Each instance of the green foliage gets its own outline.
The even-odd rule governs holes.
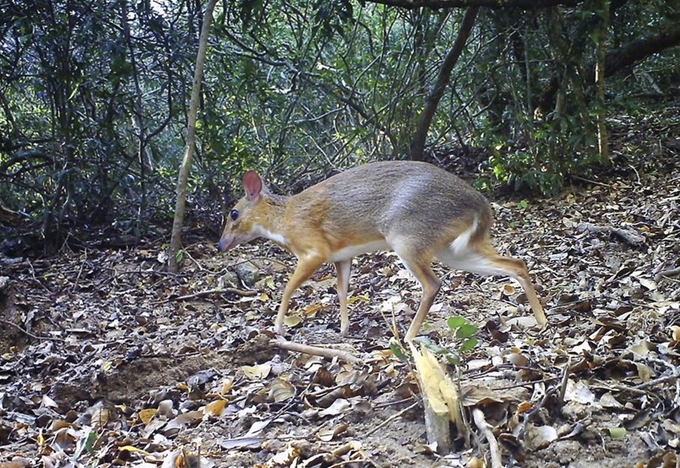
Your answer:
[[[174,105],[184,100],[179,83],[188,81],[179,66],[192,64],[170,47],[175,38],[158,12],[137,10],[134,14],[125,3],[96,2],[91,7],[77,2],[68,6],[58,1],[40,0],[36,2],[15,2],[2,18],[5,46],[0,53],[4,83],[2,97],[6,105],[0,113],[0,127],[9,140],[0,140],[0,196],[11,206],[30,215],[39,222],[47,238],[70,225],[108,223],[114,218],[136,217],[136,229],[146,224],[143,219],[153,217],[155,208],[171,202],[174,194],[173,183],[162,179],[176,172],[179,123],[171,122],[178,109]],[[132,34],[132,30],[158,34],[153,41]],[[129,37],[116,26],[127,22]]]
[[[96,456],[95,444],[98,438],[97,433],[95,432],[90,432],[86,440],[85,447],[88,453],[93,456]]]
[[[180,249],[176,254],[176,259],[177,263],[181,265],[184,261],[186,258],[187,254],[185,250],[184,249]]]
[[[471,324],[464,317],[454,316],[447,319],[447,325],[452,335],[455,339],[454,344],[454,348],[451,350],[452,356],[457,357],[470,351],[478,345],[479,341],[476,337],[479,331],[477,327]]]
[[[463,362],[464,355],[472,351],[479,343],[477,336],[479,331],[477,327],[469,323],[464,317],[458,316],[452,316],[447,320],[449,343],[446,347],[433,343],[426,337],[419,337],[415,339],[428,348],[434,354],[444,356],[450,364],[459,365]]]
[[[58,0],[9,1],[0,18],[3,46],[0,51],[0,197],[6,207],[28,214],[45,233],[65,233],[75,225],[106,226],[142,235],[152,220],[167,224],[175,193],[177,171],[184,151],[187,109],[202,13],[193,2],[125,2],[102,0],[87,3]],[[378,159],[402,158],[408,151],[424,105],[438,77],[439,67],[458,36],[463,10],[403,9],[353,0],[244,0],[219,3],[209,49],[199,113],[197,155],[189,189],[190,206],[203,208],[216,221],[226,191],[238,192],[242,174],[248,169],[258,168],[279,191],[298,190],[339,168]],[[516,9],[481,10],[474,31],[453,71],[428,133],[430,144],[481,149],[488,154],[488,176],[477,183],[485,191],[501,183],[555,195],[572,176],[585,175],[600,166],[594,123],[598,115],[620,109],[640,115],[639,94],[673,89],[680,67],[678,48],[654,54],[609,79],[611,98],[606,109],[595,108],[590,81],[595,34],[600,20],[599,2],[588,2],[573,8],[520,11]],[[610,49],[622,48],[635,40],[672,28],[677,13],[662,0],[618,3],[611,18]]]
[[[326,36],[330,37],[334,32],[344,36],[344,27],[345,23],[352,19],[354,14],[353,5],[350,0],[338,0],[334,1],[322,0],[316,0],[313,7],[315,11],[314,19],[317,25],[321,27]]]
[[[494,50],[502,57],[482,66],[477,76],[488,73],[482,97],[487,110],[481,122],[482,129],[475,134],[474,143],[490,150],[489,166],[495,179],[518,190],[524,188],[550,195],[557,194],[571,175],[586,175],[602,163],[598,153],[595,126],[597,114],[605,111],[588,106],[592,91],[580,71],[594,52],[594,44],[583,33],[595,29],[597,14],[585,9],[570,17],[557,15],[553,10],[534,12],[531,16],[493,15],[488,32],[508,36],[508,41],[491,41],[488,53]],[[555,31],[564,29],[574,30],[574,41],[571,45]]]
[[[400,345],[396,340],[392,340],[390,343],[390,349],[396,358],[397,357],[400,361],[404,362],[408,362],[408,357],[405,353],[403,349]]]

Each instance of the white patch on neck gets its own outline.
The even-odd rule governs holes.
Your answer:
[[[282,235],[277,233],[272,232],[263,227],[257,224],[253,230],[253,232],[258,236],[263,237],[273,241],[283,246],[287,246],[288,242],[286,238]]]

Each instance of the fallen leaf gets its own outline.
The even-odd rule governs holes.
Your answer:
[[[543,426],[535,426],[531,425],[527,430],[525,437],[527,447],[531,450],[537,450],[548,446],[553,441],[557,440],[558,436],[555,428],[547,425]]]
[[[300,457],[302,453],[300,449],[293,446],[289,444],[285,450],[276,454],[271,458],[271,462],[275,465],[282,466],[290,466],[293,461]]]
[[[654,347],[652,344],[646,341],[642,340],[627,348],[627,350],[640,358],[644,358],[648,355],[650,350]]]
[[[370,299],[368,296],[364,295],[355,295],[357,296],[353,296],[348,299],[348,305],[352,305],[358,302],[370,303]]]
[[[607,428],[609,432],[612,439],[622,439],[626,437],[628,433],[626,429],[622,427],[609,427],[611,428]]]
[[[288,381],[280,377],[276,377],[278,378],[273,379],[269,386],[268,395],[268,400],[278,403],[288,400],[292,398],[296,395],[296,388]]]
[[[52,399],[48,396],[43,394],[42,399],[41,405],[42,407],[51,408],[58,408],[58,404]]]
[[[150,453],[146,451],[133,446],[127,445],[119,448],[120,451],[125,451],[129,452],[145,454],[146,455]]]
[[[638,373],[638,375],[642,381],[643,382],[647,382],[651,380],[652,376],[652,371],[648,366],[644,364],[639,362],[634,363],[637,369]]]
[[[513,285],[509,284],[505,284],[502,288],[501,291],[503,295],[508,296],[512,296],[516,294],[516,289]]]
[[[287,315],[284,319],[284,324],[290,328],[294,328],[299,325],[303,322],[303,318],[301,316],[297,315]]]
[[[317,437],[324,442],[328,442],[332,440],[337,436],[345,432],[349,428],[348,424],[341,424],[332,429],[324,429],[318,432]]]
[[[218,399],[209,403],[205,406],[203,410],[204,414],[216,416],[221,416],[227,404],[227,400],[222,399]]]
[[[179,414],[172,422],[173,422],[182,426],[190,425],[201,421],[203,417],[203,411],[190,411],[188,412]]]
[[[599,401],[602,406],[606,408],[623,408],[623,405],[615,399],[615,397],[610,393],[612,392],[607,392],[600,397],[600,401]]]
[[[248,437],[257,436],[261,435],[265,428],[272,422],[273,418],[269,418],[259,421],[255,421],[251,426],[246,435]]]
[[[351,407],[351,403],[347,400],[341,398],[334,401],[329,407],[324,409],[319,412],[319,415],[324,416],[335,416],[345,412]]]
[[[323,309],[323,306],[319,304],[316,304],[309,306],[302,310],[302,312],[301,312],[304,317],[309,318],[314,317],[317,313]]]
[[[227,450],[236,449],[248,449],[252,450],[261,448],[263,437],[254,437],[250,436],[248,437],[242,437],[222,440],[218,443],[221,447]]]
[[[270,374],[271,370],[271,365],[267,363],[263,364],[258,364],[251,366],[242,366],[241,368],[246,376],[251,379],[255,379],[260,380],[266,378]]]
[[[158,411],[158,410],[154,408],[149,408],[151,409],[143,409],[139,411],[139,417],[141,421],[145,424],[149,424],[151,420],[155,417]]]
[[[575,382],[573,380],[569,379],[567,383],[565,394],[564,401],[574,401],[574,402],[586,405],[590,405],[594,403],[596,399],[595,395],[583,381]]]
[[[640,278],[637,278],[641,285],[648,290],[653,291],[657,289],[657,285],[656,282],[651,279],[646,278],[642,277],[638,277]]]

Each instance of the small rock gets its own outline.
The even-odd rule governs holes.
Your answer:
[[[234,267],[236,274],[245,287],[253,287],[259,278],[259,269],[255,265],[250,262],[246,262],[238,264]]]

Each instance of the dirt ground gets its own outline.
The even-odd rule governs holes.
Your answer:
[[[353,267],[350,336],[340,336],[333,268],[325,267],[297,293],[287,328],[287,340],[348,351],[360,361],[354,362],[279,349],[270,327],[294,258],[267,242],[255,243],[222,256],[209,241],[189,245],[181,273],[166,273],[163,245],[137,249],[64,251],[58,258],[0,258],[0,349],[0,466],[275,467],[455,467],[492,466],[490,442],[472,414],[481,414],[492,433],[504,466],[569,467],[678,466],[677,451],[680,444],[680,393],[678,344],[680,337],[679,231],[680,176],[674,166],[667,170],[648,170],[583,185],[555,200],[497,200],[493,204],[496,215],[495,244],[503,254],[523,258],[528,264],[548,314],[549,326],[541,330],[527,325],[531,317],[522,288],[506,278],[486,278],[435,267],[445,282],[422,333],[446,362],[461,346],[446,319],[460,315],[478,327],[479,345],[446,371],[459,386],[466,430],[456,436],[452,453],[440,455],[427,442],[422,403],[412,363],[396,346],[417,307],[421,291],[392,254],[380,253],[357,258]]]

